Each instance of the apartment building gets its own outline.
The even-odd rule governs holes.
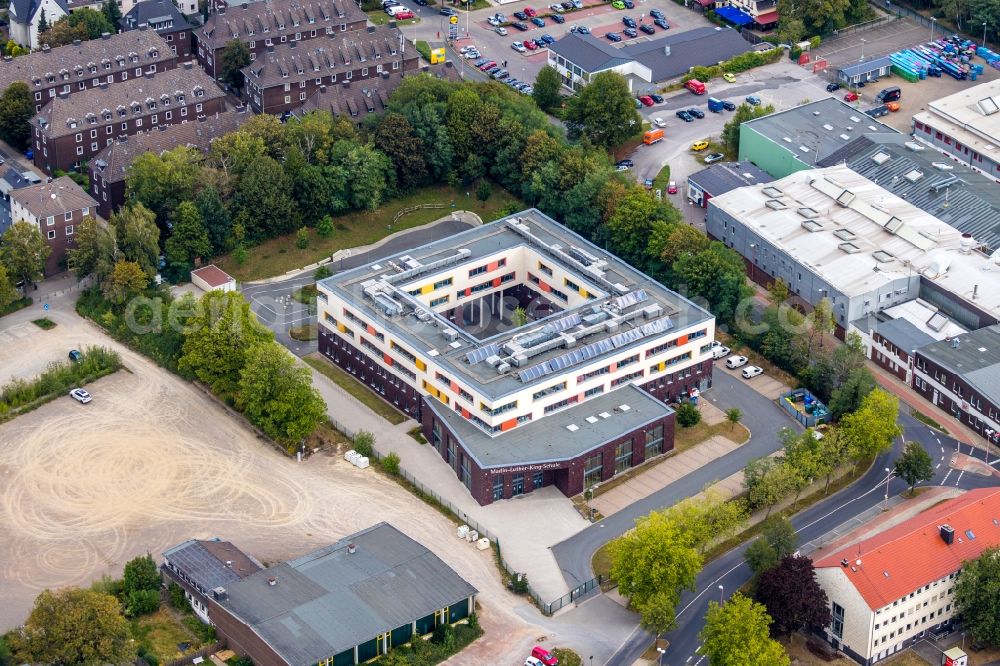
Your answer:
[[[220,7],[217,13],[211,14],[205,24],[195,32],[198,61],[207,73],[214,78],[221,76],[220,54],[230,41],[238,40],[246,44],[253,60],[261,56],[267,48],[355,30],[362,30],[367,24],[367,16],[353,0],[264,0],[243,4],[230,9]]]
[[[144,76],[113,86],[94,88],[71,96],[61,96],[54,99],[31,121],[32,129],[33,161],[38,167],[51,174],[56,169],[64,170],[77,169],[121,136],[129,136],[165,125],[187,122],[225,110],[225,94],[210,78],[189,63],[179,68],[160,73],[146,72]]]
[[[171,0],[144,0],[134,5],[118,22],[122,32],[140,29],[144,26],[162,36],[169,46],[170,51],[185,61],[191,58],[194,28]]]
[[[67,176],[13,190],[10,194],[11,216],[14,222],[25,221],[35,225],[52,250],[46,261],[44,273],[47,278],[66,269],[66,251],[73,246],[75,230],[84,219],[96,215],[97,202],[85,191]]]
[[[141,77],[148,72],[157,73],[176,68],[177,58],[161,35],[150,29],[136,30],[54,48],[43,46],[40,50],[15,58],[5,58],[0,70],[0,90],[6,89],[14,81],[26,82],[33,94],[36,113],[50,101],[61,95],[71,95]]]
[[[312,95],[325,86],[334,86],[346,83],[364,87],[366,80],[372,80],[373,87],[383,74],[403,74],[419,70],[419,54],[394,25],[386,26],[370,26],[365,30],[337,33],[301,44],[297,42],[270,48],[243,70],[246,82],[246,93],[251,107],[256,113],[282,114],[300,106]]]
[[[141,155],[148,152],[159,154],[180,146],[187,146],[206,153],[215,139],[236,130],[252,116],[244,107],[234,110],[224,110],[211,115],[204,115],[193,121],[170,125],[164,125],[130,136],[121,136],[97,153],[88,163],[90,193],[98,202],[100,214],[106,219],[125,204],[126,178],[129,167]]]
[[[319,351],[421,424],[425,436],[481,505],[523,494],[553,484],[569,497],[673,448],[674,412],[666,404],[694,396],[712,385],[713,316],[534,209],[338,274],[319,283]]]
[[[876,663],[912,645],[929,634],[950,627],[955,613],[954,590],[963,562],[976,558],[986,549],[1000,544],[1000,488],[984,488],[970,491],[958,497],[941,503],[872,537],[849,544],[815,561],[817,579],[831,603],[833,622],[822,631],[830,644],[865,666]]]

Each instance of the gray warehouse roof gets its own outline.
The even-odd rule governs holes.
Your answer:
[[[717,196],[740,187],[774,181],[769,174],[750,162],[730,162],[714,164],[689,176],[688,180],[712,196]]]
[[[995,405],[1000,405],[1000,325],[994,325],[955,337],[951,341],[945,340],[937,341],[918,350],[920,354],[947,369],[964,377],[970,384]],[[954,346],[956,339],[958,346]]]
[[[299,558],[270,567],[227,587],[228,598],[218,603],[250,627],[288,663],[296,666],[314,664],[399,627],[475,595],[478,591],[429,550],[384,521]]]
[[[163,556],[168,561],[204,594],[208,594],[214,588],[228,585],[260,570],[260,565],[230,542],[218,540],[196,540],[192,539],[164,551]]]
[[[906,319],[898,318],[884,322],[878,323],[873,327],[879,334],[907,353],[926,345],[933,344],[936,340]]]
[[[575,33],[569,33],[548,47],[552,52],[561,56],[588,72],[595,72],[604,70],[619,65],[626,64],[632,59],[623,54],[621,50],[613,47],[609,44],[590,35],[582,35]]]
[[[861,111],[835,98],[830,97],[795,107],[744,123],[743,128],[749,128],[770,139],[775,145],[795,154],[798,159],[805,162],[816,164],[858,137],[870,133],[900,134],[896,130],[868,116]]]
[[[844,77],[849,78],[869,73],[887,67],[891,66],[892,62],[888,56],[870,59],[863,62],[852,64],[838,69],[838,73],[842,74]]]
[[[994,250],[1000,249],[1000,189],[994,181],[963,165],[947,159],[948,170],[939,170],[934,164],[941,164],[941,155],[913,141],[906,135],[881,133],[861,136],[819,161],[818,166],[831,166],[843,163],[851,169],[960,231],[972,234],[977,242]]]
[[[741,37],[739,32],[730,28],[707,26],[646,41],[640,40],[621,49],[626,55],[651,69],[653,81],[662,81],[674,78],[687,73],[693,66],[711,66],[752,49],[752,45]]]
[[[615,390],[514,429],[500,438],[494,438],[472,425],[458,413],[433,399],[427,401],[437,417],[445,422],[482,469],[510,466],[563,462],[572,459],[652,422],[673,413],[672,409],[643,390],[633,384],[620,390]]]

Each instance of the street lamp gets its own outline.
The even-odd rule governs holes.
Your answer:
[[[867,40],[862,38],[860,41],[860,46],[861,56],[859,62],[863,62],[864,60],[864,44],[865,44]]]
[[[887,473],[885,490],[884,499],[883,511],[888,511],[889,484],[891,472],[890,468],[886,467],[885,472]]]
[[[938,18],[931,16],[932,25],[931,42],[935,41],[934,40],[934,35],[937,19]]]
[[[984,31],[984,33],[982,45],[985,47],[986,45],[987,23],[985,20],[983,23]]]
[[[989,451],[991,443],[991,439],[995,432],[993,429],[989,428],[985,429],[986,441],[986,448],[985,446],[986,454],[986,465],[989,465]]]
[[[662,666],[662,662],[663,656],[665,653],[665,649],[661,648],[662,647],[657,647],[656,649],[658,653],[658,666]]]
[[[720,604],[724,603],[724,597],[723,599],[724,591],[724,587],[721,583],[720,585],[719,583],[718,588],[720,592]]]

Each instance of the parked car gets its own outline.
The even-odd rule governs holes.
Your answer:
[[[69,393],[70,396],[79,402],[83,404],[89,403],[92,399],[92,396],[85,390],[81,388],[73,388]]]
[[[559,660],[549,651],[540,646],[535,646],[531,652],[531,656],[537,659],[545,666],[558,666]]]
[[[692,122],[695,118],[689,114],[686,110],[680,110],[675,113],[679,118],[686,122]]]
[[[473,49],[465,52],[465,58],[470,59],[476,59],[482,56],[478,50]]]
[[[546,24],[543,18],[537,17],[535,17],[531,19],[531,23],[539,27],[544,27]]]
[[[527,50],[532,51],[538,49],[538,45],[536,41],[530,39],[524,41],[524,45]]]
[[[71,349],[68,354],[69,359],[76,364],[82,360],[82,355],[80,351],[76,349]]]
[[[663,103],[664,99],[661,95],[657,94],[650,94],[649,96],[657,103]]]
[[[714,153],[707,155],[704,159],[705,164],[711,164],[723,160],[725,156],[721,153]]]
[[[646,34],[652,35],[656,33],[655,27],[649,24],[644,23],[639,26],[639,30]]]
[[[482,71],[487,71],[493,67],[496,66],[496,62],[492,60],[488,60],[488,61],[477,67]]]
[[[697,108],[688,109],[688,113],[692,116],[699,119],[703,119],[705,116],[704,112]]]
[[[624,1],[620,0],[614,0],[614,2],[612,2],[612,7],[615,9],[621,10],[625,9]]]
[[[704,140],[700,140],[692,144],[690,148],[694,151],[698,152],[707,149],[709,145],[708,141]]]
[[[509,76],[509,72],[505,69],[501,69],[495,72],[491,75],[494,79],[499,81],[504,79]]]
[[[518,12],[514,12],[514,16],[519,20],[524,21],[528,19],[528,15],[523,11],[516,11]]]
[[[724,80],[730,83],[734,83],[736,82],[736,78],[734,74],[727,72],[723,74],[723,76]]]
[[[881,105],[865,111],[865,113],[871,117],[881,117],[885,116],[889,114],[889,109],[887,105]]]
[[[613,42],[622,42],[622,37],[620,34],[613,32],[608,32],[605,36],[607,39]]]
[[[561,24],[565,23],[566,18],[560,15],[556,14],[557,15],[552,15],[550,18],[557,24]]]
[[[486,70],[485,69],[486,74],[491,76],[496,73],[502,70],[502,67],[495,65],[495,66],[491,67]]]
[[[536,658],[532,656],[529,656],[524,663],[524,666],[544,666],[541,661]]]
[[[629,38],[635,38],[639,35],[636,29],[629,27],[623,29],[623,34]]]
[[[749,104],[753,106],[759,106],[761,103],[761,99],[755,96],[751,95],[745,98],[745,101]]]
[[[537,11],[530,7],[525,7],[524,6],[523,11],[528,17],[533,17],[537,16]]]
[[[841,88],[841,84],[835,82],[828,84],[826,87],[826,91],[829,92],[834,92],[839,89]]]
[[[758,366],[748,366],[742,370],[741,374],[744,379],[750,379],[759,375],[763,374],[763,369]]]
[[[719,359],[724,358],[729,355],[731,350],[717,341],[714,341],[712,348],[713,359]]]
[[[667,193],[672,195],[677,193],[678,190],[676,182],[672,180],[668,182]]]
[[[652,106],[654,102],[653,102],[652,98],[647,95],[642,96],[638,97],[639,101],[645,106]]]
[[[648,14],[654,18],[662,19],[660,18],[666,18],[663,14],[659,9],[650,9]]]
[[[382,0],[381,6],[384,10],[392,6],[397,6],[401,4],[401,2],[394,0]]]
[[[635,166],[635,162],[631,160],[619,160],[615,164],[615,166],[622,166],[628,169],[630,169]]]
[[[570,32],[574,32],[578,34],[591,34],[590,29],[586,26],[573,26],[570,28]]]
[[[561,5],[565,11],[569,11],[577,8],[574,4],[574,3],[568,0],[566,1],[561,3]]]
[[[511,48],[520,53],[526,52],[526,47],[524,43],[520,41],[515,41],[511,43]]]
[[[634,9],[635,7],[633,0],[622,0],[623,4],[626,9]]]
[[[541,45],[543,42],[545,46],[555,43],[556,39],[552,35],[548,34],[544,34],[536,41]]]
[[[655,18],[653,22],[654,24],[664,30],[670,29],[669,23],[663,18]]]
[[[414,0],[414,2],[420,6],[425,6],[429,5],[428,0]]]
[[[652,121],[652,123],[655,127],[662,128],[666,127],[666,121],[659,117],[655,117]]]
[[[558,13],[561,13],[565,11],[565,9],[561,4],[555,3],[551,5],[550,4],[549,8]]]
[[[458,11],[449,7],[442,7],[439,11],[440,15],[451,16],[458,16]]]
[[[846,102],[853,102],[857,101],[860,97],[858,93],[853,91],[850,91],[844,95],[843,100]]]
[[[645,189],[650,190],[654,189],[653,188],[653,184],[654,184],[652,179],[647,178],[646,180],[645,178],[644,185]]]
[[[499,26],[494,29],[495,33],[501,36],[506,36],[508,35],[508,31],[505,27]]]
[[[736,107],[736,105],[729,101],[725,101],[724,99],[723,104],[723,108],[728,111],[735,111]]]
[[[734,369],[738,368],[747,364],[748,358],[744,356],[738,355],[733,355],[726,359],[725,366],[730,369]]]
[[[637,24],[634,19],[628,16],[623,16],[622,21],[625,26],[635,28]]]
[[[517,22],[510,24],[515,28],[521,31],[526,31],[529,29],[527,24],[521,20]]]

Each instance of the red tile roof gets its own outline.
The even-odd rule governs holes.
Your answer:
[[[192,275],[196,276],[203,280],[213,288],[223,286],[234,279],[223,271],[214,265],[209,265],[192,271]]]
[[[779,15],[777,11],[771,11],[759,15],[756,19],[756,23],[760,25],[765,25],[771,23],[775,23],[779,21]]]
[[[840,567],[873,611],[881,608],[919,588],[960,569],[963,562],[978,557],[983,550],[1000,544],[1000,488],[984,488],[970,491],[959,497],[936,506],[873,537],[850,545],[816,561],[816,568]],[[940,535],[939,527],[946,524],[954,528],[954,542],[948,546]],[[848,566],[842,566],[842,560],[848,560]],[[854,564],[860,559],[862,565]]]

